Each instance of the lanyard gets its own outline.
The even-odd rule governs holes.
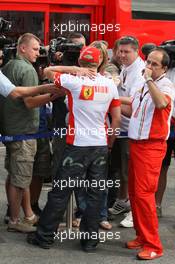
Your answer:
[[[133,116],[136,118],[137,118],[141,107],[141,104],[144,98],[149,92],[149,90],[147,90],[143,95],[145,85],[144,85],[141,90],[141,94],[139,100],[140,101],[138,106]],[[158,81],[165,77],[165,74],[163,74],[157,79],[155,80]]]
[[[139,100],[139,104],[134,114],[134,117],[137,118],[141,107],[141,104],[144,98],[148,93],[150,91],[147,90],[143,95],[144,89],[144,85],[141,90],[141,94]]]
[[[146,95],[149,91],[148,89],[143,95],[144,90],[144,86],[143,85],[141,92],[141,94],[139,99],[140,103],[139,101],[139,107],[140,107],[143,100]]]

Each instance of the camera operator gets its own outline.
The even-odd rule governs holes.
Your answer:
[[[86,41],[84,36],[80,33],[76,32],[72,32],[74,33],[70,33],[67,39],[65,38],[59,38],[52,40],[51,41],[51,46],[49,50],[51,62],[52,63],[53,62],[55,66],[56,65],[60,64],[66,66],[78,65],[78,59],[79,53],[81,48],[86,45]]]

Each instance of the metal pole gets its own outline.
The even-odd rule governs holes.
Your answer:
[[[72,193],[69,200],[67,207],[66,218],[66,224],[67,230],[68,228],[71,232],[72,231],[72,227],[73,215],[73,193]]]

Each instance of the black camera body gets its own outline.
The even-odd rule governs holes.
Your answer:
[[[9,31],[11,29],[12,23],[13,22],[9,21],[6,20],[1,17],[0,18],[0,33],[4,33]]]
[[[3,65],[5,65],[10,59],[14,59],[16,56],[17,47],[17,43],[12,43],[12,42],[11,40],[11,44],[5,44],[3,48],[3,56],[4,54],[3,58],[4,57],[3,61]]]
[[[174,68],[175,66],[175,40],[170,40],[162,42],[160,46],[159,47],[163,48],[168,54],[170,58],[170,61],[169,68]]]
[[[13,43],[12,42],[12,40],[7,38],[6,37],[4,34],[5,33],[9,31],[10,31],[12,24],[12,22],[10,21],[8,21],[4,19],[1,16],[0,18],[0,49],[3,49],[5,44],[6,45]]]
[[[48,55],[48,51],[46,50],[45,46],[41,45],[40,48],[39,54],[40,52],[40,54],[36,61],[35,65],[38,67],[40,67],[44,69],[44,68],[49,66],[50,62]]]
[[[83,44],[77,44],[73,43],[67,39],[63,37],[58,37],[57,39],[53,39],[50,41],[49,50],[49,56],[51,63],[56,64],[57,62],[55,58],[55,53],[58,52],[63,52],[62,63],[60,64],[68,66],[77,65],[78,65],[78,60],[80,53],[81,50],[83,46]]]
[[[0,49],[4,50],[3,51],[3,57],[4,57],[3,61],[3,65],[7,63],[9,60],[10,59],[15,57],[16,55],[16,43],[12,43],[14,42],[9,38],[8,38],[3,34],[9,32],[12,26],[12,22],[6,20],[1,17],[0,18]]]
[[[4,57],[3,64],[4,65],[10,60],[15,58],[16,57],[17,47],[17,43],[14,43],[10,44],[5,44],[3,48],[3,53]],[[50,62],[49,61],[48,55],[46,50],[44,46],[41,46],[40,49],[39,53],[40,53],[39,57],[37,59],[35,64],[39,67],[46,68],[44,67],[48,67]]]

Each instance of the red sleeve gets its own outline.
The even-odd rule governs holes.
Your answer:
[[[61,78],[61,73],[58,72],[54,74],[54,84],[58,87],[62,86],[61,85],[61,83],[60,76]]]
[[[165,94],[166,98],[168,99],[168,103],[171,103],[171,99],[172,100],[170,96],[167,94]]]
[[[110,110],[114,107],[119,107],[121,105],[121,101],[118,99],[113,99],[109,107],[109,111],[112,111]]]

